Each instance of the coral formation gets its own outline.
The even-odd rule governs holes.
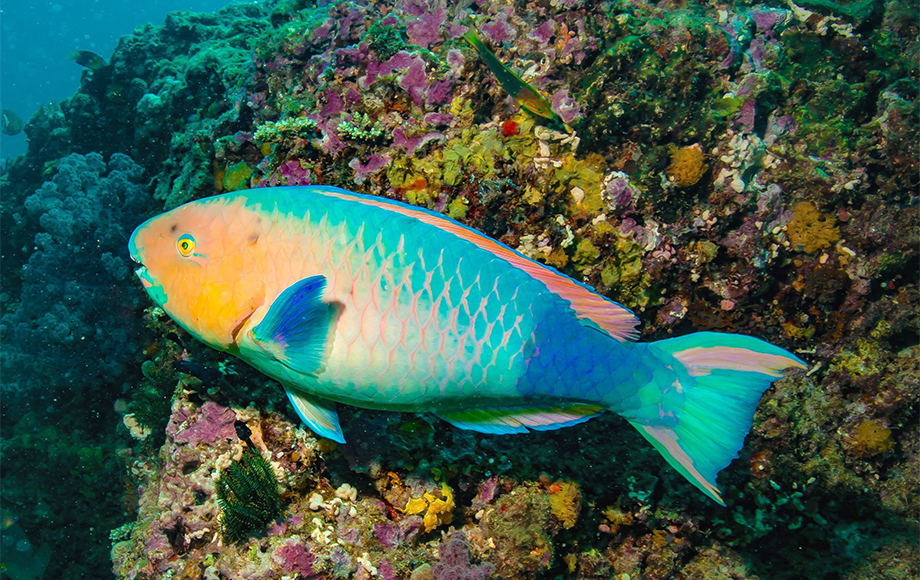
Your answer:
[[[281,142],[292,139],[308,139],[315,136],[314,132],[317,128],[317,123],[312,119],[305,117],[288,117],[275,122],[269,121],[256,127],[253,137],[256,141],[268,143],[277,142]]]
[[[668,179],[680,187],[686,187],[694,185],[701,179],[708,169],[708,165],[705,160],[705,155],[699,143],[679,148],[673,145],[669,147],[671,162],[665,170]]]
[[[794,250],[799,252],[812,253],[836,243],[840,237],[840,232],[834,223],[834,217],[820,213],[811,202],[799,202],[792,207],[793,215],[787,224],[787,234]]]
[[[379,138],[383,135],[383,131],[378,122],[372,121],[366,113],[359,113],[355,114],[352,120],[344,120],[339,123],[336,128],[340,136],[350,139],[362,141],[373,141]]]
[[[16,296],[15,304],[7,299],[0,322],[4,346],[1,354],[4,404],[13,405],[38,390],[55,394],[94,389],[101,381],[125,378],[140,349],[138,320],[129,313],[143,303],[133,284],[128,258],[124,252],[124,240],[143,216],[150,198],[142,184],[143,169],[122,153],[113,155],[107,163],[99,154],[72,154],[56,162],[52,177],[39,188],[19,200],[19,210],[3,222],[12,228],[5,231],[6,245],[33,248],[26,261],[14,251],[4,256],[4,269],[19,261],[22,271],[3,275],[5,297]]]

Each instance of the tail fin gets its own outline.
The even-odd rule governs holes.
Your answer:
[[[701,332],[682,337],[654,342],[650,346],[667,352],[684,365],[692,380],[690,385],[681,384],[678,390],[684,394],[682,408],[673,410],[677,420],[675,426],[665,427],[630,421],[673,467],[707,495],[724,506],[716,483],[716,475],[736,457],[752,424],[753,416],[762,394],[773,381],[782,377],[782,370],[790,367],[807,368],[804,362],[785,350],[753,337],[706,332]]]

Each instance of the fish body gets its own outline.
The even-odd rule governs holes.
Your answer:
[[[104,68],[106,65],[105,59],[99,55],[91,51],[81,50],[71,52],[69,58],[78,64],[92,70],[98,70]]]
[[[495,76],[501,85],[516,101],[522,107],[535,114],[554,121],[557,117],[550,104],[545,97],[523,80],[499,60],[495,54],[483,43],[474,29],[470,28],[463,36],[476,50],[489,69]]]
[[[22,120],[16,112],[8,108],[4,107],[0,113],[0,130],[3,134],[10,135],[15,135],[21,132],[23,127],[23,123]]]
[[[686,477],[709,496],[721,502],[714,477],[739,451],[761,394],[787,368],[805,365],[787,351],[747,336],[702,333],[651,343],[637,343],[636,317],[625,308],[597,294],[588,287],[442,215],[405,204],[330,187],[304,186],[241,191],[192,202],[143,223],[128,241],[131,256],[143,265],[136,272],[151,298],[192,335],[212,347],[235,355],[283,384],[298,414],[318,434],[344,443],[335,408],[335,402],[376,409],[434,413],[458,427],[488,433],[516,433],[570,426],[610,409],[626,418]]]
[[[0,574],[13,580],[36,580],[42,577],[51,557],[51,548],[50,544],[44,544],[36,550],[25,534],[16,517],[10,511],[0,509]]]

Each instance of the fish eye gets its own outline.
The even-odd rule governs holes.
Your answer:
[[[177,249],[180,255],[184,257],[187,257],[191,255],[195,247],[195,241],[193,237],[189,234],[185,234],[178,238],[177,243]]]

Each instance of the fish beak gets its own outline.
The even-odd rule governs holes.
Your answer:
[[[135,268],[135,272],[139,277],[141,274],[141,272],[146,270],[146,266],[142,263],[140,259],[138,258],[132,253],[131,256],[132,259],[135,263],[140,265],[140,267],[136,269]]]
[[[142,272],[146,271],[146,268],[141,260],[138,256],[138,252],[135,243],[135,237],[136,236],[132,235],[129,241],[128,248],[131,259],[137,264],[141,266],[134,271],[139,277],[143,278]]]
[[[153,286],[153,282],[150,278],[149,273],[146,267],[139,260],[135,259],[135,261],[141,265],[136,269],[134,270],[135,274],[139,279],[145,288],[150,288]]]
[[[152,276],[143,262],[135,242],[137,231],[136,229],[130,239],[128,245],[129,253],[133,261],[140,265],[134,272],[150,297],[161,307],[167,303],[168,298],[161,284]]]
[[[134,270],[136,274],[146,288],[149,288],[153,285],[146,267],[140,257],[140,253],[137,247],[136,242],[137,232],[140,228],[139,226],[131,236],[128,243],[128,248],[131,258],[135,263],[141,266]]]

